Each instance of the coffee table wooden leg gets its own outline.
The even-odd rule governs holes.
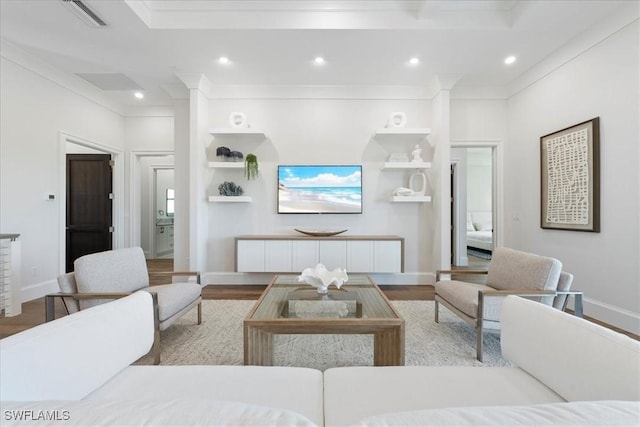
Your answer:
[[[405,336],[404,325],[385,329],[374,334],[374,366],[401,366],[405,364],[405,350],[404,346],[405,342]]]
[[[245,325],[244,330],[244,364],[248,365],[269,366],[273,366],[273,335],[261,328]]]

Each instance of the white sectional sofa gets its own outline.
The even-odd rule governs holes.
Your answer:
[[[640,342],[540,304],[510,296],[504,302],[501,336],[504,356],[518,366],[509,368],[447,367],[351,367],[330,369],[324,372],[307,368],[236,366],[130,366],[133,362],[148,352],[153,342],[152,302],[149,293],[139,292],[128,297],[80,312],[31,329],[0,341],[0,388],[2,425],[297,425],[403,425],[640,425]]]

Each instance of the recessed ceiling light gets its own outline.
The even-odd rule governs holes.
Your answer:
[[[323,57],[322,57],[319,56],[314,59],[314,63],[320,65],[325,63],[325,61]]]
[[[228,64],[230,61],[228,57],[222,56],[218,59],[218,61],[219,63],[224,64]]]
[[[415,57],[412,57],[409,61],[410,64],[412,65],[416,65],[420,63],[420,62],[419,58]]]
[[[505,58],[504,63],[508,65],[512,64],[517,61],[515,56],[507,56],[509,57]]]
[[[139,99],[143,99],[144,98],[144,94],[141,92],[134,92],[134,94],[135,98]]]

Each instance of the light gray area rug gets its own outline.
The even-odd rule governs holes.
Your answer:
[[[405,320],[405,365],[444,366],[511,366],[500,354],[499,333],[485,333],[484,364],[475,359],[475,330],[441,306],[440,311],[440,324],[434,322],[434,301],[392,301]],[[161,334],[162,365],[243,365],[243,320],[255,302],[239,300],[204,300],[203,305],[203,324],[196,326],[196,309],[190,312]],[[309,367],[324,370],[331,367],[348,366],[373,366],[373,335],[276,335],[274,339],[274,361],[277,366]],[[147,357],[137,363],[149,363]]]

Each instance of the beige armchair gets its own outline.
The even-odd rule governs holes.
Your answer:
[[[156,343],[153,350],[155,364],[160,363],[159,332],[166,329],[176,320],[193,308],[197,307],[197,324],[202,323],[200,274],[197,272],[162,272],[149,274],[142,249],[138,247],[101,252],[82,256],[74,262],[74,272],[58,276],[58,284],[62,292],[45,296],[46,321],[54,320],[55,314],[55,298],[61,299],[68,314],[124,296],[139,290],[146,290],[154,295],[154,312],[156,327]],[[149,286],[149,276],[167,276],[171,278],[187,276],[195,277],[195,282],[184,282],[153,286]]]
[[[483,330],[488,329],[499,329],[500,310],[503,299],[508,295],[516,295],[533,299],[561,310],[565,310],[569,295],[575,295],[575,315],[582,317],[582,293],[570,290],[573,280],[573,275],[562,271],[562,263],[555,259],[506,248],[497,248],[493,253],[488,270],[439,270],[436,275],[435,296],[435,322],[439,322],[439,304],[443,305],[476,329],[476,343],[477,359],[482,362]],[[486,274],[486,279],[483,284],[452,280],[450,276]],[[444,275],[449,276],[443,281]]]

